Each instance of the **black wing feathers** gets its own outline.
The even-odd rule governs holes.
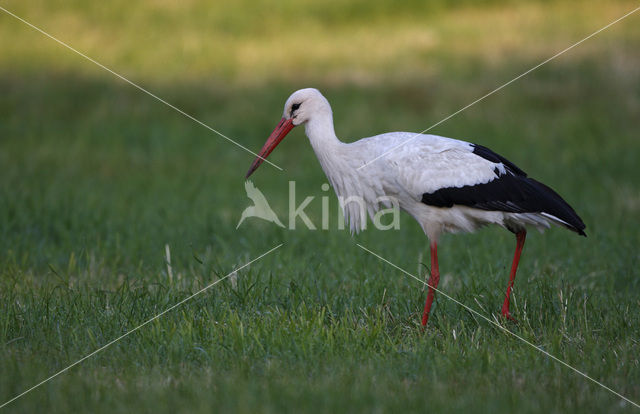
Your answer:
[[[495,163],[502,163],[506,169],[516,175],[527,176],[527,174],[522,170],[514,164],[505,158],[486,147],[476,144],[472,144],[473,148],[473,153],[483,158]]]
[[[509,161],[485,147],[475,145],[473,153],[495,163],[502,163],[505,167],[507,173],[500,175],[496,173],[496,178],[488,183],[458,187],[441,188],[431,193],[422,194],[422,202],[428,205],[447,208],[456,205],[461,205],[484,210],[490,210],[517,213],[547,213],[567,223],[568,227],[584,236],[585,225],[571,206],[567,203],[553,190],[547,186],[533,179],[527,177],[525,172]]]

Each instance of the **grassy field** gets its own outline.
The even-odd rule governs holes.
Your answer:
[[[8,412],[378,412],[382,411],[573,412],[634,412],[636,408],[443,297],[437,297],[428,329],[423,333],[418,322],[425,294],[421,285],[357,247],[358,242],[422,278],[428,271],[428,244],[418,225],[403,216],[399,232],[368,230],[354,237],[338,229],[337,199],[330,193],[331,230],[285,229],[252,218],[235,228],[247,201],[242,180],[253,157],[0,10],[0,404],[281,243],[283,247],[0,410]],[[1,5],[255,151],[279,119],[285,99],[297,88],[319,87],[333,105],[337,133],[345,142],[389,130],[422,130],[639,5],[631,1],[536,2],[496,1],[407,2],[359,1],[221,2],[163,0],[151,2],[8,1]],[[519,323],[504,326],[633,400],[640,401],[640,172],[640,14],[634,15],[431,131],[488,145],[558,191],[577,209],[587,225],[587,240],[558,228],[544,234],[530,233],[515,286],[512,310]],[[514,246],[513,235],[497,228],[469,235],[445,236],[440,245],[441,290],[486,315],[499,314]],[[302,131],[296,129],[270,158],[286,171],[264,165],[252,178],[283,219],[288,211],[288,181],[296,180],[299,199],[315,195],[308,212],[319,223],[325,178]],[[167,266],[165,246],[171,251],[171,274]]]

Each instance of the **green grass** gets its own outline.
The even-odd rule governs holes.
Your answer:
[[[253,157],[3,13],[0,18],[0,404],[282,242],[282,248],[162,317],[4,408],[8,412],[207,412],[212,411],[267,412],[334,411],[632,412],[634,407],[439,295],[426,331],[418,324],[424,295],[421,285],[357,247],[358,242],[421,277],[427,273],[428,245],[417,224],[403,215],[400,232],[368,230],[354,237],[337,229],[336,196],[330,193],[331,231],[287,230],[251,218],[235,230],[241,211],[248,205],[242,179]],[[283,102],[293,90],[311,85],[320,88],[333,105],[337,134],[347,141],[385,131],[423,129],[637,6],[634,2],[486,2],[480,9],[467,2],[441,2],[436,6],[389,6],[388,2],[332,2],[325,8],[310,2],[215,4],[166,0],[161,2],[5,2],[1,4],[255,151],[280,117]],[[640,401],[640,234],[640,174],[637,167],[640,151],[639,16],[617,25],[431,131],[488,145],[558,191],[575,207],[587,224],[587,240],[558,228],[528,238],[515,287],[513,312],[519,323],[504,326],[635,401]],[[500,310],[514,245],[513,235],[497,228],[469,235],[445,236],[440,245],[441,290],[490,317]],[[315,195],[308,213],[319,224],[324,177],[302,130],[295,130],[271,157],[285,172],[263,165],[253,179],[283,219],[288,207],[288,180],[296,180],[299,198]],[[165,245],[170,245],[173,279],[167,273]]]

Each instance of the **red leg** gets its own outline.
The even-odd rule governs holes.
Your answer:
[[[430,311],[434,297],[434,289],[436,289],[439,281],[439,273],[437,253],[437,243],[433,241],[430,245],[431,253],[431,275],[428,284],[429,289],[424,309],[422,320],[422,326],[426,327],[428,320]]]
[[[510,275],[510,279],[507,287],[505,300],[501,312],[504,317],[511,320],[515,320],[510,314],[509,310],[510,300],[510,294],[514,283],[515,277],[521,254],[525,241],[526,235],[526,231],[521,231],[516,234],[517,244],[516,249],[511,269]]]

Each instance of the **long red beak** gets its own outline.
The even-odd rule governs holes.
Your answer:
[[[294,126],[292,119],[286,119],[283,117],[277,126],[273,131],[265,143],[258,155],[253,162],[246,175],[245,179],[252,175],[252,174],[291,130]]]

